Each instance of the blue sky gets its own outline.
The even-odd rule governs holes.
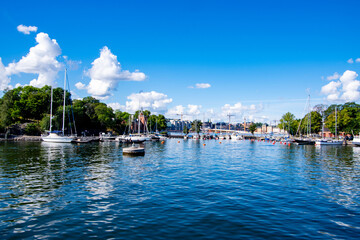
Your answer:
[[[188,114],[186,118],[211,118],[215,120],[225,120],[227,112],[235,114],[233,121],[242,121],[243,117],[259,121],[271,121],[280,119],[282,114],[289,111],[301,118],[308,95],[306,89],[310,89],[313,105],[323,102],[327,104],[349,100],[358,101],[358,88],[357,75],[360,65],[355,59],[360,58],[360,48],[358,43],[360,18],[358,17],[359,1],[353,1],[100,1],[54,1],[8,1],[3,3],[0,12],[1,37],[0,42],[0,56],[5,69],[12,62],[16,64],[37,44],[35,39],[38,33],[47,33],[50,40],[55,39],[62,52],[55,57],[60,64],[64,63],[64,56],[76,63],[77,67],[70,67],[68,73],[74,97],[96,96],[115,108],[131,111],[140,105],[154,112],[164,113],[169,117],[176,117],[176,113]],[[104,58],[111,59],[115,55],[122,68],[108,83],[110,87],[100,93],[93,94],[102,84],[104,74],[100,59],[96,72],[91,70],[105,45],[109,51],[103,51]],[[49,66],[35,66],[40,69],[29,74],[22,63],[10,70],[4,70],[9,85],[29,84],[31,80],[40,78],[38,72]],[[20,25],[38,27],[37,31],[25,35],[16,29]],[[63,77],[62,67],[57,67],[54,82],[61,86]],[[323,89],[330,81],[326,79],[336,72],[338,76],[333,79],[334,84]],[[145,77],[122,74],[127,70],[131,73],[143,73]],[[207,84],[208,88],[195,88],[198,83]],[[74,86],[79,81],[83,84],[82,90]],[[90,85],[95,86],[89,94]]]

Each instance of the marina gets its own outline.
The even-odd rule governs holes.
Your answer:
[[[149,238],[153,239],[200,238],[228,239],[251,238],[305,238],[328,239],[330,235],[334,238],[355,239],[359,234],[360,197],[357,190],[360,186],[360,148],[347,146],[290,146],[278,143],[245,140],[235,141],[203,140],[189,140],[168,139],[163,143],[156,141],[148,141],[143,145],[147,153],[143,156],[127,156],[122,153],[127,146],[116,142],[95,142],[87,144],[75,144],[40,142],[0,142],[0,185],[2,192],[0,219],[0,234],[4,239],[22,238],[69,238],[121,238],[132,239]]]

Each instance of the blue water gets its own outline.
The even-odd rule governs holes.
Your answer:
[[[72,144],[20,143],[0,143],[0,236],[4,239],[82,239],[97,238],[106,239],[281,239],[285,238],[306,239],[358,239],[360,235],[360,148],[344,147],[289,146],[260,142],[223,140],[221,144],[214,140],[198,141],[169,139],[164,144],[153,142],[145,143],[146,156],[130,157],[122,156],[122,146],[114,142],[77,145]]]

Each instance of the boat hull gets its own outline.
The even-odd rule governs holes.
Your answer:
[[[343,141],[339,141],[335,140],[336,141],[330,140],[328,141],[315,141],[315,145],[337,145],[339,146],[343,144]]]
[[[60,137],[42,137],[42,140],[45,142],[49,142],[64,143],[70,143],[75,139],[72,137],[64,137],[58,136]]]
[[[295,139],[294,142],[299,145],[314,145],[315,143],[316,142],[312,140],[300,139]]]

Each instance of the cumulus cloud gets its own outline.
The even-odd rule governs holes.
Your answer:
[[[87,89],[86,85],[80,82],[77,82],[75,85],[76,88],[80,90],[82,90]]]
[[[42,87],[45,85],[52,85],[56,78],[57,74],[62,68],[62,64],[55,59],[61,54],[61,49],[55,39],[50,39],[48,34],[42,32],[37,34],[36,38],[37,45],[30,48],[29,53],[17,62],[11,63],[6,68],[8,75],[22,73],[27,73],[38,74],[38,78],[31,81],[30,85],[37,87]]]
[[[341,75],[338,73],[336,72],[332,75],[327,77],[327,81],[328,79],[330,81],[339,79]]]
[[[134,93],[126,98],[130,101],[126,101],[125,105],[121,105],[120,103],[110,103],[109,105],[115,110],[119,109],[120,110],[129,112],[133,113],[140,109],[147,110],[148,110],[155,114],[163,113],[167,110],[167,106],[173,101],[172,98],[170,98],[165,94],[154,91],[150,91],[152,92],[146,92]]]
[[[0,58],[0,89],[1,91],[6,90],[4,89],[11,87],[9,86],[10,80],[10,79],[7,75],[6,70],[2,62],[1,56]]]
[[[201,89],[209,88],[212,86],[208,83],[197,83],[196,82],[195,87],[193,86],[189,86],[189,88],[196,88]]]
[[[360,63],[360,58],[356,58],[355,62],[358,63]]]
[[[341,83],[339,82],[331,81],[331,82],[327,84],[321,88],[321,93],[327,95],[337,93],[338,89],[339,86],[340,88]]]
[[[195,119],[198,114],[199,116],[202,107],[203,106],[199,105],[188,104],[187,106],[179,105],[176,106],[168,110],[168,111],[166,114],[167,116],[175,118],[180,118],[181,113],[183,115],[183,119],[188,119],[192,118]]]
[[[126,111],[126,106],[124,105],[120,105],[122,104],[115,102],[117,103],[112,103],[106,104],[114,110]]]
[[[354,63],[354,60],[351,58],[346,61],[351,64]]]
[[[330,101],[355,101],[359,100],[360,96],[359,88],[360,86],[360,81],[359,81],[355,79],[359,76],[358,75],[355,71],[346,70],[340,78],[339,81],[332,81],[321,88],[321,93],[325,95],[327,95],[327,100]]]
[[[108,98],[111,94],[112,90],[116,89],[117,85],[119,81],[141,81],[145,80],[146,76],[145,74],[137,70],[133,72],[126,70],[122,70],[121,66],[117,59],[117,56],[111,53],[111,52],[105,45],[100,51],[100,57],[96,59],[92,62],[92,67],[87,73],[91,79],[89,85],[85,88],[87,88],[89,94],[96,98],[100,99],[104,99]]]
[[[257,105],[253,104],[249,105],[244,105],[240,102],[236,103],[234,105],[226,104],[222,107],[222,112],[226,114],[230,113],[233,114],[241,114],[245,112],[252,112],[254,113],[262,110],[263,109],[263,105],[261,104]]]
[[[35,26],[27,26],[20,24],[22,25],[17,26],[17,29],[18,31],[23,33],[27,35],[31,33],[29,32],[36,32],[38,28]]]

